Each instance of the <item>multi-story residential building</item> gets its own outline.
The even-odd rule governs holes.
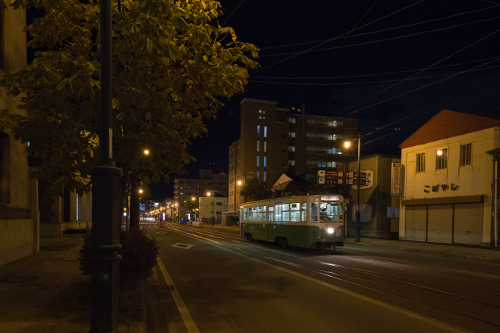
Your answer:
[[[438,243],[498,246],[499,231],[498,204],[498,158],[500,147],[500,119],[480,116],[446,110],[442,110],[401,144],[402,182],[402,190],[399,238],[407,240]]]
[[[242,187],[248,179],[256,178],[270,186],[285,172],[298,176],[310,182],[317,182],[317,170],[336,170],[339,163],[346,163],[346,158],[342,154],[344,150],[343,141],[357,136],[357,120],[352,119],[310,115],[301,112],[278,107],[276,102],[244,98],[241,102],[241,126],[240,138],[229,147],[229,182],[228,205],[229,211],[236,211],[241,203],[242,198],[240,194]]]
[[[199,172],[199,178],[197,179],[175,178],[174,183],[174,200],[179,203],[179,217],[182,219],[185,212],[183,208],[183,204],[186,200],[190,200],[194,197],[198,199],[204,197],[210,197],[214,195],[217,197],[227,197],[228,189],[228,175],[224,172],[214,174],[212,170],[208,169],[201,169]]]
[[[37,190],[37,181],[30,178],[26,149],[26,145],[14,139],[6,129],[2,130],[0,125],[0,265],[20,259],[39,251],[39,230],[38,209],[36,196]],[[17,70],[23,67],[27,62],[25,25],[26,23],[26,14],[24,10],[16,10],[5,5],[6,2],[0,0],[0,74]],[[0,111],[5,109],[11,114],[23,114],[23,111],[16,108],[20,101],[7,95],[5,90],[0,89]]]

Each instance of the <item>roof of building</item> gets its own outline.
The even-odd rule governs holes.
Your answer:
[[[500,125],[500,119],[486,116],[482,116],[443,109],[415,132],[402,143],[398,146],[401,149],[414,146],[448,138],[465,134],[489,128]]]

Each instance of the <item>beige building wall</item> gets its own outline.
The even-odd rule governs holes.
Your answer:
[[[494,127],[478,131],[402,149],[401,161],[404,170],[403,187],[403,200],[401,208],[400,226],[399,230],[400,238],[406,239],[407,234],[405,219],[405,203],[414,202],[425,204],[432,202],[452,203],[461,202],[485,202],[482,211],[482,245],[490,244],[492,237],[492,214],[494,162],[492,156],[486,152],[500,147],[500,127]],[[472,143],[472,165],[459,166],[460,155],[460,145]],[[436,150],[448,148],[448,167],[444,169],[436,169]],[[425,153],[425,172],[417,172],[416,167],[417,154]]]

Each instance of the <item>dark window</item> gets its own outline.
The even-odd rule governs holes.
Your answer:
[[[424,172],[425,170],[425,153],[421,153],[416,155],[416,172]]]
[[[462,166],[471,165],[472,155],[472,145],[471,143],[467,143],[469,144],[460,145],[460,166]]]

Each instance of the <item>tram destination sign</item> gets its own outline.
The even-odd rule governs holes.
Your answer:
[[[352,185],[356,185],[360,184],[362,186],[367,186],[367,172],[348,172],[338,171],[322,170],[318,170],[318,184],[323,185],[340,185],[345,184]]]

